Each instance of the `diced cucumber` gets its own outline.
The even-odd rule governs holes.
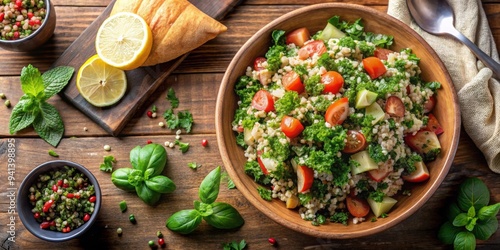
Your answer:
[[[377,94],[377,93],[364,89],[357,93],[356,98],[355,108],[357,109],[364,108],[372,104],[376,101],[378,95]]]
[[[378,217],[385,213],[389,212],[393,206],[397,203],[397,200],[387,196],[385,196],[382,201],[383,202],[377,202],[370,198],[367,198],[367,201],[370,206],[372,211],[376,217]]]
[[[384,118],[385,114],[385,113],[382,109],[378,103],[375,102],[365,108],[365,115],[369,115],[373,116],[374,120],[372,122],[373,125],[377,123]]]
[[[378,169],[378,166],[376,162],[372,159],[371,159],[367,150],[364,150],[352,155],[351,159],[359,163],[359,166],[352,166],[351,169],[352,174],[354,175],[371,170],[376,169]]]
[[[345,34],[340,30],[333,25],[329,23],[328,22],[326,26],[324,29],[321,34],[319,38],[323,40],[323,41],[327,41],[332,38],[341,38],[345,36]]]

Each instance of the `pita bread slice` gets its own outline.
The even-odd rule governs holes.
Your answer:
[[[135,13],[142,17],[151,28],[153,36],[153,45],[149,56],[143,66],[149,66],[154,65],[172,60],[200,46],[209,40],[213,39],[219,34],[227,30],[225,26],[204,13],[186,0],[166,0],[162,1],[154,0],[117,0],[112,10],[111,15],[120,12],[130,12]]]

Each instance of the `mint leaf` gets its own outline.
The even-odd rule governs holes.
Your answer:
[[[476,237],[477,239],[482,240],[486,240],[488,239],[497,231],[498,227],[498,221],[496,217],[497,216],[493,216],[484,221],[480,220],[477,220],[474,228],[472,232]]]
[[[466,179],[460,186],[460,189],[457,197],[458,205],[462,211],[467,211],[473,205],[477,211],[482,207],[488,205],[490,197],[490,193],[486,185],[477,177],[475,177]]]
[[[455,239],[454,242],[454,250],[464,250],[475,249],[476,245],[476,240],[474,234],[470,233],[471,232],[462,231],[457,234]]]
[[[12,111],[9,123],[9,131],[11,135],[31,125],[35,119],[36,115],[32,110],[27,109],[32,101],[28,95],[23,95]]]
[[[66,66],[59,66],[43,73],[42,77],[43,81],[43,84],[45,88],[45,95],[44,100],[48,99],[62,90],[68,83],[72,76],[74,72],[74,68]]]
[[[43,97],[44,93],[44,87],[42,78],[40,73],[38,69],[34,67],[31,64],[26,67],[23,67],[21,74],[20,81],[21,79],[21,86],[24,93],[31,96],[38,98],[36,99],[40,99]]]
[[[170,101],[172,109],[174,109],[178,107],[179,103],[179,101],[175,94],[175,90],[174,92],[173,88],[170,88],[167,94],[167,99]]]
[[[35,130],[39,135],[43,139],[48,143],[55,147],[57,146],[61,139],[64,133],[64,125],[62,120],[57,110],[52,105],[45,102],[40,102],[40,114],[34,119],[33,126]]]

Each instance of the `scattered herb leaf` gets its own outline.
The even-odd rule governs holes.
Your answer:
[[[223,250],[242,250],[246,248],[246,244],[245,240],[241,240],[239,243],[235,241],[233,241],[229,243],[225,243],[223,246]]]
[[[48,151],[48,154],[51,156],[55,157],[59,157],[59,156],[55,151],[51,149],[51,150]]]
[[[201,164],[197,164],[196,162],[190,162],[189,164],[188,162],[188,167],[190,167],[190,168],[195,170],[199,168],[200,166],[201,168]]]
[[[104,156],[104,161],[100,166],[100,170],[106,172],[112,172],[113,168],[113,163],[116,163],[116,159],[111,155],[107,156]]]
[[[175,92],[173,88],[170,88],[168,91],[167,96],[167,100],[169,100],[172,108],[174,109],[178,107],[179,103],[179,101],[177,97],[176,96]]]
[[[189,143],[185,143],[178,140],[176,140],[175,143],[175,145],[178,145],[181,152],[184,153],[188,151],[189,147]]]

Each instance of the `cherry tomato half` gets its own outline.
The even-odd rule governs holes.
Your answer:
[[[323,41],[319,40],[315,40],[310,42],[306,44],[301,48],[299,49],[298,53],[299,59],[304,60],[308,58],[313,56],[315,54],[321,55],[327,51],[326,47]]]
[[[355,217],[365,217],[370,211],[370,207],[367,201],[361,198],[348,196],[347,198],[346,196],[346,203],[348,211]]]
[[[343,150],[344,153],[348,153],[350,154],[358,152],[365,149],[367,146],[366,140],[364,135],[360,132],[355,130],[348,130],[346,139],[347,141]]]
[[[403,117],[405,113],[405,107],[403,102],[399,97],[395,96],[391,96],[387,98],[385,106],[385,112],[391,116],[394,117]]]
[[[326,121],[332,125],[332,126],[342,124],[345,119],[347,118],[349,111],[349,105],[348,98],[344,97],[337,100],[330,105],[327,110],[325,114],[325,121]]]
[[[268,60],[264,57],[257,57],[256,59],[255,57],[254,64],[254,70],[258,71],[266,69],[265,68],[263,65],[262,67],[262,63],[263,63],[267,61]]]
[[[280,126],[282,131],[286,136],[290,138],[294,138],[300,134],[304,129],[304,128],[300,121],[297,119],[293,117],[289,116],[284,116],[282,119],[281,124]]]
[[[344,78],[338,72],[334,71],[328,71],[321,76],[321,81],[325,86],[323,92],[324,93],[328,93],[337,94],[343,86],[344,82]]]
[[[282,84],[286,90],[291,91],[295,91],[300,94],[304,91],[304,86],[300,77],[295,71],[290,71],[285,74],[282,78]]]
[[[395,52],[393,51],[388,49],[380,48],[377,47],[374,52],[374,56],[380,59],[381,60],[387,60],[388,58],[388,54]]]
[[[252,105],[255,109],[267,112],[275,110],[274,109],[274,102],[273,97],[268,91],[264,90],[259,90],[254,96],[252,100]]]
[[[379,58],[375,57],[367,57],[362,60],[363,66],[366,72],[367,72],[371,79],[375,79],[384,74],[387,70],[385,66]]]

